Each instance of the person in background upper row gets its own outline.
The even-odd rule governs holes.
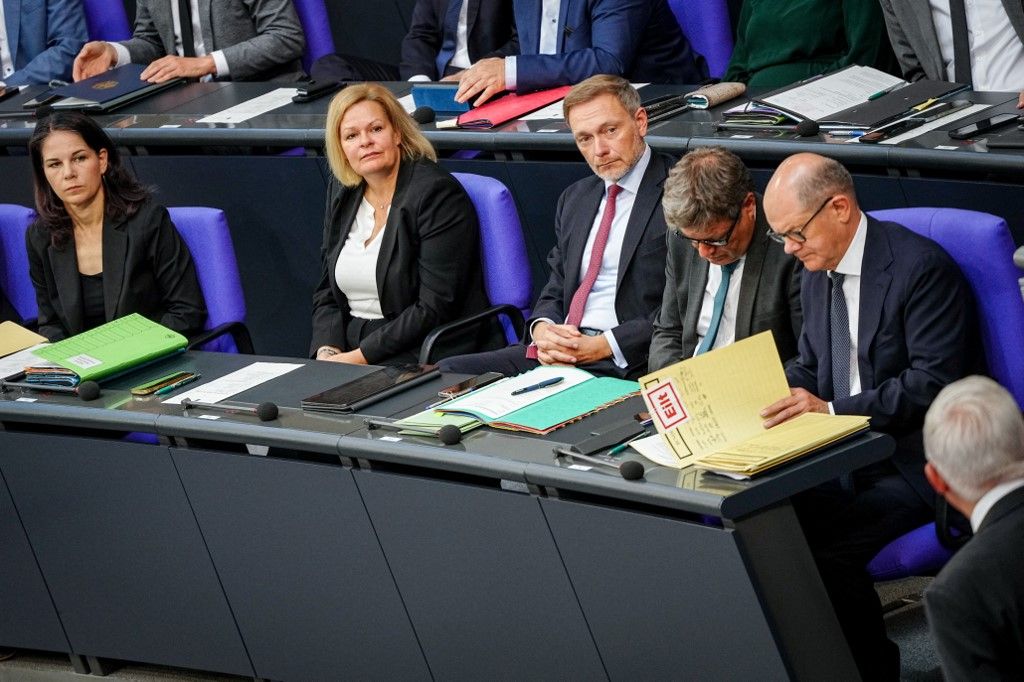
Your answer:
[[[332,54],[320,58],[311,66],[311,76],[318,81],[391,80],[436,81],[467,68],[473,63],[486,57],[516,53],[517,45],[511,0],[417,0],[413,8],[410,29],[402,41],[400,66],[348,55]]]
[[[750,86],[781,87],[807,78],[853,65],[873,66],[884,71],[894,71],[895,63],[882,23],[882,13],[877,0],[745,0],[739,17],[735,47],[723,80],[744,82]]]
[[[890,41],[905,78],[911,81],[925,79],[966,83],[976,90],[1021,92],[1024,88],[1024,5],[1018,0],[880,0]],[[1024,92],[1019,96],[1018,107],[1024,107]]]
[[[691,48],[665,0],[515,0],[514,5],[519,52],[480,60],[468,69],[447,78],[461,83],[455,99],[477,105],[504,91],[528,91],[578,83],[595,74],[617,75],[634,82],[700,84],[709,77],[705,60]]]
[[[510,376],[542,365],[574,365],[596,374],[634,379],[646,373],[652,326],[665,285],[665,222],[661,206],[662,187],[674,158],[653,152],[646,143],[647,117],[636,89],[620,76],[598,75],[577,84],[564,99],[563,110],[578,147],[594,174],[571,185],[559,197],[555,219],[556,244],[548,256],[550,276],[534,308],[524,342],[500,350],[448,358],[437,364],[442,371],[464,373],[501,372]]]
[[[97,75],[113,67],[131,63],[148,65],[141,75],[144,80],[162,82],[176,77],[224,80],[295,81],[303,77],[301,59],[306,39],[291,0],[188,0],[191,17],[181,18],[177,0],[137,0],[133,38],[115,43],[96,41],[87,43],[75,59],[73,77],[77,81]]]
[[[745,165],[735,154],[721,147],[705,147],[690,151],[674,166],[665,183],[662,205],[668,229],[666,236],[667,244],[666,285],[659,314],[655,320],[649,363],[652,372],[687,358],[770,329],[782,362],[795,356],[801,327],[800,286],[802,267],[799,261],[786,255],[781,245],[770,239],[761,199],[754,191],[753,181]]]
[[[0,0],[0,87],[50,83],[52,79],[70,80],[74,57],[87,39],[86,21],[78,0]]]
[[[313,296],[311,355],[321,360],[359,364],[387,364],[415,362],[422,341],[436,327],[489,306],[483,287],[479,243],[479,228],[475,208],[459,182],[437,164],[435,151],[389,90],[377,84],[355,84],[341,91],[330,103],[326,125],[326,152],[334,178],[329,186],[324,223],[320,282]],[[463,352],[478,345],[478,334],[459,336],[445,346],[446,352]]]
[[[925,604],[930,627],[946,680],[974,682],[1019,679],[1024,672],[1024,571],[1021,567],[1021,557],[1024,552],[1024,423],[1017,401],[1000,385],[986,377],[972,376],[943,388],[929,409],[924,422],[924,442],[927,459],[925,473],[932,486],[955,508],[969,518],[975,534],[949,562],[925,591]]]
[[[38,218],[26,233],[29,269],[37,300],[39,333],[54,342],[132,313],[139,313],[188,337],[201,331],[207,313],[190,252],[170,220],[166,209],[150,200],[150,192],[133,177],[106,133],[90,118],[80,113],[54,113],[38,122],[29,143]]]

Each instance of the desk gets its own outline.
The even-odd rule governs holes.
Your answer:
[[[238,396],[250,402],[273,398],[283,406],[280,419],[262,424],[251,417],[200,419],[151,400],[132,400],[117,382],[93,405],[60,395],[25,403],[17,391],[0,396],[0,541],[4,549],[4,580],[0,581],[0,645],[66,652],[75,657],[124,659],[282,680],[348,677],[555,679],[855,679],[855,670],[788,500],[795,493],[890,455],[894,444],[886,435],[866,434],[754,482],[737,482],[697,472],[652,468],[641,482],[569,467],[553,457],[551,448],[616,417],[610,410],[543,439],[478,429],[452,447],[422,436],[401,439],[362,428],[361,419],[304,414],[293,407],[300,395],[335,385],[350,368],[307,362],[304,367]],[[160,433],[167,443],[152,445],[25,430],[25,423]],[[174,367],[193,367],[214,378],[254,359],[194,352],[146,370],[154,375]],[[403,414],[426,400],[445,382],[436,380],[373,407],[376,414]],[[280,457],[250,456],[215,445],[241,442],[293,448],[297,454]]]

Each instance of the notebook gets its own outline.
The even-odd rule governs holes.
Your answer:
[[[137,313],[133,313],[90,330],[36,350],[35,355],[41,359],[72,371],[82,381],[97,380],[127,371],[170,354],[184,350],[188,343],[186,337]]]
[[[128,64],[108,71],[88,79],[54,89],[53,93],[64,98],[51,105],[54,110],[69,109],[88,111],[108,112],[158,92],[185,83],[184,79],[178,78],[161,83],[152,83],[141,80],[140,76],[147,66],[138,64]]]
[[[564,98],[572,86],[563,86],[524,94],[510,93],[461,114],[455,119],[438,123],[436,127],[440,129],[453,127],[466,128],[489,129],[530,113]]]

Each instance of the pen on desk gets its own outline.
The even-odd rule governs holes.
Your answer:
[[[909,84],[904,81],[902,81],[872,94],[866,99],[869,101],[873,101],[880,98],[905,86]]]
[[[867,131],[861,130],[835,130],[828,133],[831,137],[858,137],[864,134]]]
[[[625,441],[609,449],[606,456],[614,456],[626,450],[632,442],[641,438],[647,435],[646,430],[631,437]]]
[[[512,397],[529,392],[556,385],[564,381],[564,377],[555,377],[540,382],[536,384],[517,389],[511,392]]]
[[[186,377],[170,385],[160,389],[155,392],[154,395],[163,395],[173,391],[183,386],[196,380],[201,377],[201,374],[197,373]]]

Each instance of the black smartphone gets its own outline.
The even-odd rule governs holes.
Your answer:
[[[292,99],[293,102],[300,103],[310,102],[332,93],[346,86],[345,82],[327,81],[322,82],[314,81],[310,81],[306,83],[302,83],[297,86],[297,93]]]
[[[452,399],[497,381],[505,377],[501,372],[488,372],[483,374],[470,378],[442,389],[437,394],[439,397]]]
[[[968,139],[977,135],[994,129],[1007,124],[1020,121],[1020,115],[1013,113],[1002,113],[981,119],[970,124],[948,131],[949,137],[955,139]]]
[[[29,100],[22,105],[24,109],[34,109],[54,102],[57,100],[61,99],[61,95],[55,94],[53,90],[46,90],[35,97]]]
[[[0,89],[0,102],[10,98],[16,95],[20,92],[20,87],[5,87]]]

